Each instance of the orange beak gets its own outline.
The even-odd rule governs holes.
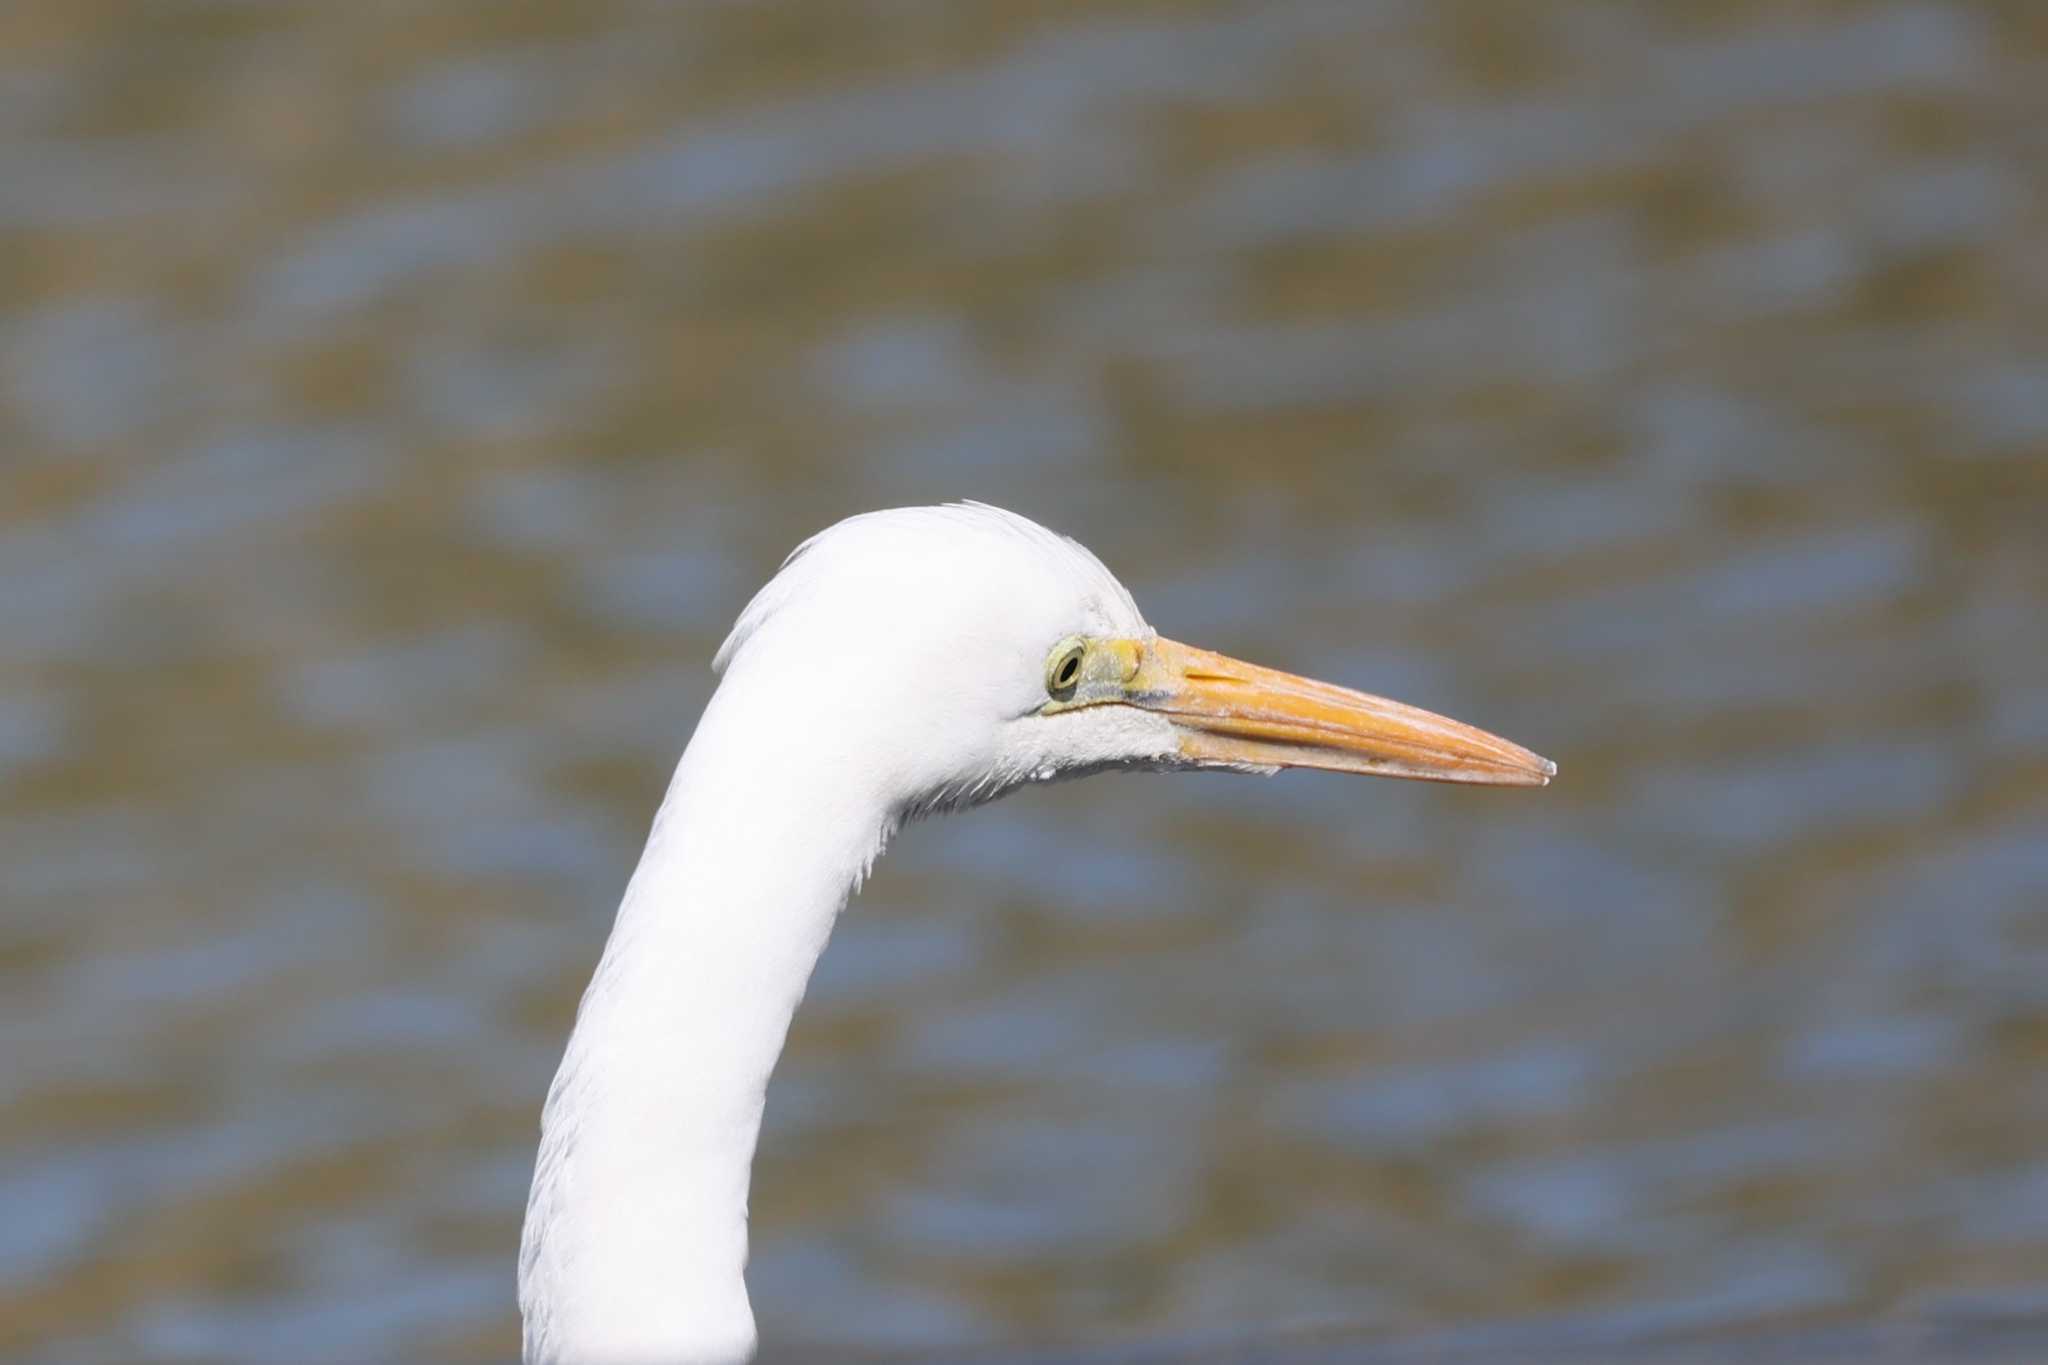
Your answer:
[[[1171,717],[1181,734],[1181,754],[1198,764],[1263,770],[1296,767],[1437,781],[1541,787],[1556,773],[1556,764],[1512,742],[1466,724],[1406,704],[1249,663],[1161,638],[1115,642],[1128,670],[1122,701]]]

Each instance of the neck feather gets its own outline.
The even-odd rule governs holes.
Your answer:
[[[730,678],[709,706],[680,763],[587,992],[543,1112],[541,1144],[521,1242],[520,1295],[529,1363],[738,1362],[751,1356],[756,1334],[744,1286],[749,1178],[767,1083],[806,983],[840,909],[893,828],[895,815],[857,783],[818,782],[819,751],[799,735],[751,733]]]

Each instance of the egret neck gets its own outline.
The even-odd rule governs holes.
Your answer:
[[[804,724],[765,736],[730,699],[742,695],[757,704],[784,679],[734,675],[708,707],[676,771],[591,982],[546,1103],[521,1252],[520,1289],[528,1361],[584,1365],[721,1365],[750,1357],[756,1333],[744,1282],[749,1181],[767,1083],[811,973],[839,912],[899,820],[869,783],[816,781],[820,766],[871,766],[842,747],[857,728]],[[785,715],[816,714],[815,698],[775,709]]]

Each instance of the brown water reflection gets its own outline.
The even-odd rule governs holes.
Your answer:
[[[16,1360],[504,1357],[514,1348],[511,1265],[540,1096],[655,800],[709,685],[708,654],[749,590],[799,537],[851,510],[968,495],[1018,507],[1093,544],[1165,631],[1466,715],[1558,758],[1567,779],[1536,800],[1329,780],[1109,779],[1032,795],[905,839],[839,930],[776,1084],[758,1180],[754,1293],[769,1340],[862,1344],[1085,1340],[1342,1319],[1379,1332],[1567,1313],[1707,1328],[1776,1313],[1872,1315],[1970,1300],[2048,1312],[2048,1126],[2048,334],[2048,28],[2024,5],[1227,5],[245,6],[28,1],[0,14],[0,1025],[0,1349]]]

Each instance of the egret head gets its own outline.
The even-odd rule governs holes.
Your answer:
[[[907,815],[989,800],[1021,784],[1120,768],[1219,768],[1262,773],[1292,767],[1496,785],[1543,785],[1555,766],[1507,740],[1413,707],[1163,639],[1147,625],[1128,592],[1089,550],[1020,516],[978,504],[888,510],[850,518],[805,541],[747,607],[715,661],[727,674],[719,693],[759,697],[813,764],[836,755],[880,798]]]

